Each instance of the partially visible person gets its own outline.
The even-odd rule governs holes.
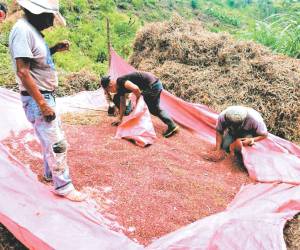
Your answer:
[[[108,91],[104,91],[107,102],[109,106],[108,107],[108,116],[116,116],[119,114],[120,106],[121,95],[114,93],[109,93]],[[132,110],[132,104],[130,99],[130,95],[128,92],[125,96],[126,106],[124,115],[126,116],[130,114]]]
[[[230,106],[222,112],[219,115],[216,127],[216,151],[222,155],[222,149],[229,153],[233,157],[236,153],[240,153],[243,146],[253,146],[255,143],[264,139],[268,136],[267,128],[261,115],[256,111],[254,109],[242,106]]]
[[[9,41],[9,46],[19,87],[24,110],[28,121],[31,122],[38,137],[41,143],[44,159],[44,179],[48,181],[53,181],[56,194],[73,201],[82,201],[87,197],[75,189],[69,174],[69,169],[67,163],[67,143],[61,127],[61,122],[57,112],[54,92],[58,84],[58,80],[57,75],[51,55],[57,52],[64,51],[69,49],[69,41],[60,42],[50,49],[44,40],[44,36],[41,32],[53,25],[55,16],[61,24],[66,24],[59,12],[59,5],[58,1],[52,0],[19,0],[17,1],[24,11],[24,17],[18,20],[11,30]]]
[[[161,109],[160,104],[160,96],[163,89],[162,84],[158,78],[152,74],[148,72],[135,72],[122,76],[114,80],[109,77],[101,77],[101,84],[105,91],[112,93],[115,93],[120,96],[120,111],[118,120],[112,124],[117,126],[121,123],[124,115],[126,106],[125,99],[125,93],[132,93],[136,96],[137,100],[138,100],[142,94],[151,114],[156,116],[168,126],[167,130],[162,135],[167,138],[171,136],[176,133],[179,128],[172,119],[167,112]]]
[[[4,21],[7,16],[8,10],[7,11],[7,7],[4,3],[0,3],[0,23]]]

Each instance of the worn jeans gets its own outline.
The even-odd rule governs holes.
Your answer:
[[[161,109],[160,104],[160,96],[163,89],[163,84],[159,81],[158,81],[152,85],[151,88],[147,89],[148,90],[143,90],[142,94],[146,103],[151,114],[160,118],[170,129],[175,127],[176,125],[167,112]]]
[[[231,151],[230,150],[229,148],[230,146],[236,139],[241,138],[251,138],[255,136],[254,134],[248,131],[242,131],[234,135],[229,131],[228,131],[224,133],[222,141],[222,149],[226,151],[227,152]]]
[[[31,122],[34,128],[36,134],[39,139],[41,144],[44,162],[44,176],[48,179],[52,179],[55,188],[55,192],[60,195],[65,195],[74,189],[72,182],[69,175],[69,169],[67,163],[67,144],[61,126],[61,122],[59,116],[57,115],[56,119],[51,122],[46,122],[41,112],[39,107],[35,101],[31,96],[21,96],[21,98],[26,116],[29,122]],[[44,98],[50,107],[55,111],[56,104],[54,96],[50,93],[46,93],[48,94],[43,94]]]

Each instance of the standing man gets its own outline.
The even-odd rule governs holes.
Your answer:
[[[268,134],[267,128],[261,116],[258,112],[251,108],[240,106],[231,106],[221,112],[218,118],[216,129],[216,151],[221,153],[221,149],[230,152],[231,157],[235,155],[235,153],[240,153],[243,146],[252,146],[257,142],[266,138]]]
[[[75,189],[70,178],[66,155],[67,151],[67,144],[61,127],[61,123],[56,111],[56,105],[54,96],[54,92],[58,84],[57,74],[51,55],[57,52],[69,49],[69,42],[65,41],[57,44],[53,47],[49,49],[43,37],[42,31],[52,26],[56,17],[60,23],[65,24],[65,21],[59,12],[59,5],[58,1],[50,0],[17,0],[18,3],[22,8],[25,14],[23,18],[19,19],[14,26],[11,31],[9,39],[9,47],[16,74],[16,78],[20,91],[24,110],[28,120],[31,122],[41,143],[44,159],[44,178],[48,181],[53,181],[56,194],[73,201],[83,201],[86,197]]]
[[[176,133],[179,128],[170,117],[167,112],[161,109],[160,104],[160,96],[163,89],[162,84],[158,78],[152,74],[148,72],[134,72],[129,74],[121,76],[115,80],[110,79],[110,77],[101,77],[101,84],[105,91],[111,93],[116,93],[120,98],[120,106],[119,119],[112,124],[117,126],[121,123],[124,115],[126,107],[125,94],[129,93],[133,93],[138,100],[142,94],[151,114],[158,117],[168,126],[167,130],[162,134],[167,138]]]
[[[7,11],[8,13],[6,5],[4,3],[0,3],[0,23],[4,21],[7,15]]]

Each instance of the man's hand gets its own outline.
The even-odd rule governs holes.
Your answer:
[[[46,103],[45,103],[41,105],[40,108],[43,116],[46,121],[46,122],[50,122],[54,120],[55,120],[56,116],[56,115],[53,109]]]
[[[70,42],[67,40],[63,40],[65,41],[62,41],[58,43],[52,48],[53,50],[53,54],[57,52],[60,52],[69,50],[70,46]]]
[[[242,142],[243,146],[252,146],[256,143],[255,142],[253,138],[241,138],[240,141]]]
[[[223,150],[213,150],[215,151],[211,151],[207,153],[203,156],[204,159],[209,161],[216,162],[223,160],[226,158],[226,152]]]
[[[108,116],[117,116],[118,114],[118,108],[117,110],[116,106],[109,106],[108,111]]]

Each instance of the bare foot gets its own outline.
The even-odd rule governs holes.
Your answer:
[[[79,202],[84,201],[87,197],[87,195],[80,192],[75,189],[71,191],[71,192],[64,196],[66,198],[72,201]]]

